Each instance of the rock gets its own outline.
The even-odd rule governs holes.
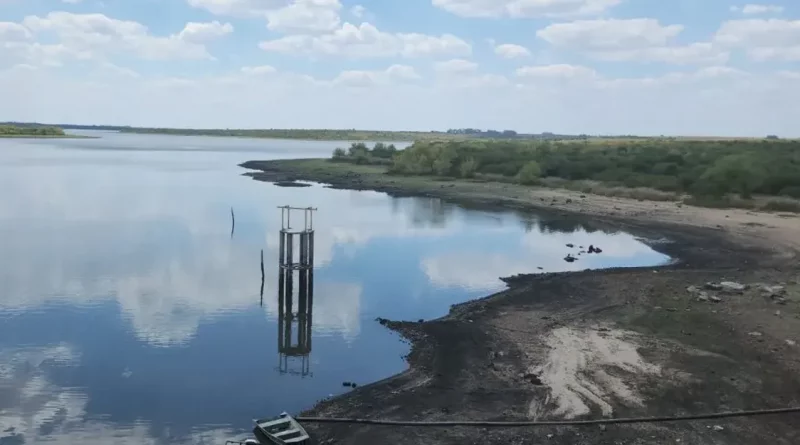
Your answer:
[[[746,289],[746,285],[739,283],[729,281],[725,281],[720,283],[719,284],[724,292],[738,293],[742,293]]]
[[[700,289],[693,285],[690,286],[686,288],[687,292],[692,293],[699,293],[700,291]]]
[[[722,300],[720,297],[716,296],[709,296],[710,300],[715,303],[719,303],[723,301]]]
[[[574,244],[566,244],[566,247],[570,248],[574,248]]]
[[[568,204],[572,203],[572,199],[566,199],[566,203]]]
[[[708,302],[709,300],[709,298],[708,294],[704,292],[700,292],[700,293],[697,297],[697,301],[702,302]]]
[[[721,291],[723,289],[721,285],[717,283],[709,282],[704,285],[705,290]]]
[[[760,288],[764,294],[770,297],[782,296],[786,294],[786,290],[784,286],[777,285],[775,286],[769,286],[765,285]]]
[[[748,335],[752,337],[762,337],[763,335],[762,333],[755,331],[754,332],[750,332]]]
[[[725,429],[722,426],[718,425],[714,425],[712,429],[715,431],[722,431]]]
[[[532,384],[536,386],[540,386],[544,385],[544,384],[539,376],[533,373],[527,373],[529,374],[525,374],[523,378]]]
[[[774,315],[780,317],[781,315],[781,311],[779,310],[777,311],[776,311]]]
[[[796,346],[797,343],[795,341],[787,339],[785,341],[788,346],[792,347]]]

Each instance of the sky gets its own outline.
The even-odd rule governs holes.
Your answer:
[[[721,0],[0,0],[0,121],[208,128],[344,128],[400,130],[442,130],[465,127],[539,133],[728,136],[800,136],[800,7],[798,0],[777,0],[756,4]]]

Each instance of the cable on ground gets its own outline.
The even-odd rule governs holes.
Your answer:
[[[692,415],[619,418],[584,420],[538,421],[468,421],[464,420],[448,421],[413,421],[374,419],[347,418],[297,417],[296,420],[300,422],[321,423],[334,423],[391,426],[428,427],[452,427],[456,426],[475,427],[528,427],[551,426],[574,426],[620,424],[669,422],[678,421],[706,420],[741,417],[748,417],[783,414],[800,413],[800,407],[790,407],[786,408],[742,411],[733,411]]]

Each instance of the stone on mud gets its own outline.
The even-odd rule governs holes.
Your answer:
[[[745,291],[747,287],[743,284],[729,281],[725,281],[720,283],[719,284],[724,292],[741,293]]]

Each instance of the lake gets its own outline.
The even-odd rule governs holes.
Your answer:
[[[246,160],[326,156],[347,143],[99,133],[100,139],[0,140],[0,444],[42,443],[222,443],[249,431],[251,419],[309,408],[319,399],[352,390],[341,385],[345,380],[364,385],[403,371],[409,346],[374,320],[378,317],[413,320],[445,316],[450,305],[487,295],[504,287],[498,278],[519,273],[665,264],[669,259],[627,233],[598,230],[576,221],[518,213],[469,210],[431,198],[393,198],[381,193],[335,190],[316,185],[306,188],[283,188],[249,179],[237,165]],[[314,219],[313,299],[306,316],[280,314],[278,256],[282,205],[317,208]],[[563,261],[563,257],[591,244],[603,248],[602,255],[582,255],[574,264]],[[260,256],[263,249],[266,277],[262,295]],[[301,298],[297,284],[291,298]],[[236,215],[232,234],[231,207]]]

